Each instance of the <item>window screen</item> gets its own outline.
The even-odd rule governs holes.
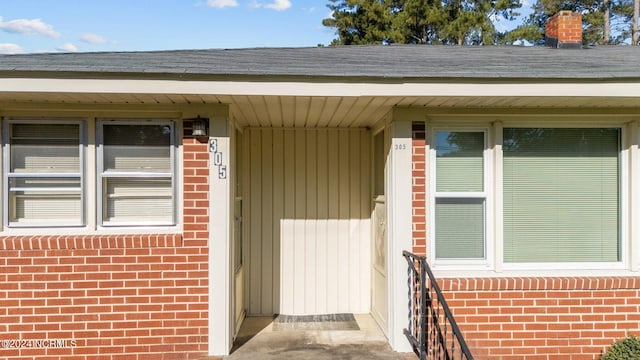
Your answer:
[[[8,164],[6,184],[7,197],[6,210],[8,226],[74,226],[83,225],[81,122],[62,123],[51,120],[36,121],[32,120],[19,121],[8,121]]]
[[[102,193],[102,225],[136,225],[175,224],[174,158],[173,139],[174,129],[172,123],[150,121],[142,124],[134,123],[129,124],[122,121],[102,121],[101,144],[102,168],[100,178]]]

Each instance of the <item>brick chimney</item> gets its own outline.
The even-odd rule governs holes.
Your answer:
[[[578,49],[582,47],[582,14],[569,11],[560,11],[547,20],[545,27],[545,45],[554,48],[567,48]]]

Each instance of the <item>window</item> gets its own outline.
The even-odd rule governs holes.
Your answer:
[[[486,258],[486,231],[485,227],[486,205],[485,156],[486,140],[485,131],[461,131],[435,130],[434,135],[435,139],[435,185],[433,202],[435,235],[435,256],[436,260],[449,259],[473,259],[480,260]]]
[[[620,129],[596,128],[504,128],[503,133],[503,185],[504,263],[535,262],[616,262],[621,260],[619,211],[620,203],[620,158]]]
[[[488,143],[487,131],[431,128],[431,232],[430,255],[436,266],[461,266],[488,265],[496,269],[539,269],[542,263],[553,269],[593,269],[601,267],[620,269],[625,255],[622,208],[624,170],[623,166],[622,129],[618,127],[503,127],[499,125],[492,128],[499,143]],[[489,200],[498,197],[496,206]]]
[[[99,218],[103,226],[124,225],[175,225],[175,212],[174,205],[175,192],[174,125],[169,121],[152,121],[138,122],[118,120],[102,120],[99,124],[99,181],[100,197]]]
[[[48,120],[25,119],[6,121],[4,131],[4,172],[6,176],[4,183],[4,223],[9,227],[60,226],[78,226],[84,224],[83,189],[83,149],[82,122],[70,120]]]
[[[3,223],[6,228],[96,227],[135,226],[172,226],[176,224],[176,165],[175,126],[171,120],[127,119],[104,119],[95,121],[91,119],[39,118],[5,118],[3,122]],[[89,134],[86,129],[94,129],[96,134]],[[85,154],[96,154],[89,157]]]

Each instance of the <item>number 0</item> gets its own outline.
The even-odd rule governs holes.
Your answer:
[[[218,152],[214,152],[214,160],[213,162],[215,166],[219,166],[222,165],[222,153]]]

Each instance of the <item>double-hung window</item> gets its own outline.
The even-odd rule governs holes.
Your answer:
[[[80,226],[84,224],[83,169],[83,146],[84,148],[83,122],[76,120],[54,119],[16,119],[5,121],[4,134],[4,215],[4,223],[10,227],[37,227]]]
[[[174,125],[172,121],[152,120],[144,121],[103,119],[98,122],[98,162],[99,213],[100,225],[109,226],[130,225],[134,226],[147,225],[174,225],[176,221],[175,198],[175,174]]]
[[[432,154],[432,158],[435,183],[431,191],[433,192],[432,205],[434,220],[435,256],[436,261],[468,260],[482,261],[487,258],[486,229],[487,202],[486,165],[486,131],[456,130],[434,130],[434,150]]]
[[[2,204],[3,224],[5,228],[84,227],[145,226],[172,226],[177,224],[176,189],[176,166],[175,123],[168,119],[104,119],[28,118],[3,118],[3,155]]]

